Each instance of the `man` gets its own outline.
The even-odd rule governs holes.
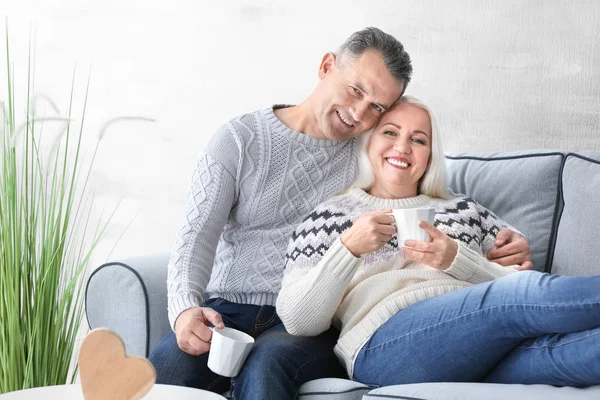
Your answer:
[[[338,333],[333,328],[318,337],[295,337],[288,334],[275,312],[275,303],[282,279],[287,244],[292,232],[314,206],[339,192],[353,181],[355,172],[355,137],[374,126],[380,117],[404,92],[412,74],[410,58],[399,41],[375,27],[352,34],[336,53],[327,53],[322,59],[318,73],[319,81],[315,90],[303,103],[293,107],[276,106],[235,118],[219,129],[199,159],[186,208],[186,220],[180,232],[169,262],[168,283],[170,321],[174,331],[165,337],[149,357],[157,372],[157,383],[184,385],[220,392],[227,390],[230,379],[215,374],[206,367],[212,334],[207,325],[228,326],[244,331],[255,337],[256,342],[239,375],[231,380],[231,392],[234,399],[294,399],[299,386],[309,380],[330,376],[344,376],[333,351]],[[509,251],[503,256],[517,257],[522,263],[528,260],[529,246],[523,238],[511,232],[502,232]]]

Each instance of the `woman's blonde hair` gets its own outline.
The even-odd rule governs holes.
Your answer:
[[[433,113],[427,105],[420,100],[412,96],[404,95],[393,104],[392,108],[398,104],[405,103],[413,105],[425,110],[428,114],[430,119],[432,131],[431,144],[431,153],[427,169],[425,173],[419,182],[417,193],[444,199],[449,199],[448,182],[446,172],[442,136]],[[357,172],[355,181],[351,184],[349,188],[360,188],[366,190],[370,189],[374,182],[374,177],[372,167],[368,157],[368,147],[373,130],[378,126],[364,133],[358,138],[357,147],[358,152],[357,157]]]

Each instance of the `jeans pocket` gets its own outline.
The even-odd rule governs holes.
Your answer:
[[[281,322],[276,312],[276,308],[272,306],[261,306],[256,318],[254,326],[253,331],[256,336],[260,334]]]

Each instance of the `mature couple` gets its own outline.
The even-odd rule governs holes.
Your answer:
[[[222,393],[230,387],[234,399],[294,399],[301,383],[317,378],[349,374],[351,378],[373,385],[430,381],[478,381],[586,385],[600,381],[596,354],[586,362],[581,349],[599,348],[600,298],[597,278],[567,278],[526,271],[532,268],[527,240],[470,198],[453,198],[447,193],[441,136],[429,109],[416,99],[402,96],[413,72],[408,54],[397,40],[373,27],[355,33],[334,53],[326,53],[319,67],[317,88],[303,103],[290,107],[276,106],[232,119],[214,135],[198,162],[186,208],[186,217],[171,256],[168,275],[169,317],[173,329],[150,355],[159,383],[191,386]],[[208,325],[236,327],[257,340],[240,374],[233,380],[216,375],[206,367],[211,336]],[[390,208],[436,207],[435,225],[423,224],[432,241],[397,243]],[[374,127],[372,133],[355,138]]]

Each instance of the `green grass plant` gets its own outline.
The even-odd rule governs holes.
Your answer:
[[[91,255],[105,232],[111,216],[103,223],[91,224],[91,203],[85,193],[91,169],[102,135],[98,135],[92,163],[84,164],[82,160],[82,140],[88,89],[86,88],[83,110],[76,129],[72,116],[75,75],[71,84],[69,105],[64,116],[38,117],[34,108],[34,100],[32,50],[30,44],[24,115],[20,118],[15,108],[15,85],[9,52],[8,28],[6,34],[7,97],[0,105],[0,394],[35,387],[71,383],[75,380],[76,369],[69,372],[84,311],[83,293]],[[65,127],[52,144],[52,151],[43,151],[41,144],[44,125]]]

